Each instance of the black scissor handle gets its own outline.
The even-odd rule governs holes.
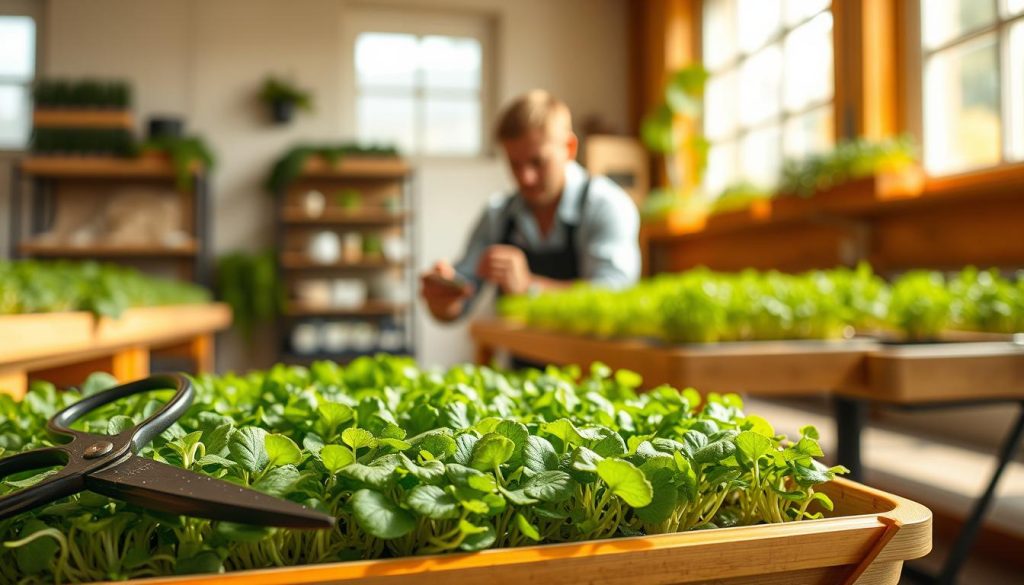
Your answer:
[[[55,474],[30,487],[19,490],[0,498],[0,521],[41,505],[52,502],[80,491],[84,485],[83,475],[68,471],[65,466]],[[0,460],[0,479],[19,472],[45,468],[68,463],[68,452],[62,447],[46,447],[13,455]]]
[[[148,391],[176,388],[176,393],[168,402],[144,421],[121,434],[129,433],[134,453],[169,427],[188,410],[194,397],[194,390],[187,377],[179,374],[159,374],[132,382],[120,385],[84,398],[70,405],[53,416],[48,423],[49,430],[56,433],[89,440],[96,437],[87,433],[80,433],[70,428],[72,423],[90,412],[107,404],[126,397]]]

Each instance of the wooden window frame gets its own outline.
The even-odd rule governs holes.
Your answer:
[[[1006,130],[1006,102],[1008,98],[1004,66],[1007,56],[1007,30],[1015,24],[1024,21],[1024,13],[1004,19],[1001,13],[1002,0],[996,0],[996,22],[958,35],[934,48],[927,49],[922,46],[922,18],[919,0],[906,0],[898,3],[901,7],[899,28],[906,43],[901,56],[901,68],[906,72],[902,106],[906,114],[903,129],[914,137],[921,146],[923,158],[924,136],[923,70],[927,57],[994,32],[997,36],[997,62],[999,81],[1000,136],[999,161],[995,164],[966,171],[928,175],[933,179],[956,178],[955,183],[962,184],[964,179],[978,178],[979,185],[990,183],[989,173],[994,177],[1005,177],[1007,169],[1020,168],[1019,177],[1024,178],[1024,161],[1014,161],[1007,158],[1009,136]]]
[[[726,137],[718,140],[716,144],[733,143],[738,149],[744,138],[752,133],[778,124],[780,131],[779,147],[782,152],[780,159],[784,162],[786,158],[784,150],[786,122],[825,107],[830,107],[832,115],[832,141],[834,145],[840,141],[841,136],[837,103],[839,87],[838,78],[840,53],[838,53],[836,11],[841,1],[831,0],[831,4],[825,9],[790,25],[783,23],[780,30],[754,51],[748,54],[738,53],[725,65],[719,68],[718,72],[731,72],[737,76],[743,63],[771,45],[778,44],[783,47],[787,35],[827,11],[832,13],[833,21],[832,47],[833,51],[833,80],[832,95],[828,100],[812,102],[792,112],[788,111],[780,96],[780,111],[771,117],[744,128],[738,122],[734,131]],[[695,30],[691,33],[692,43],[691,52],[696,63],[703,63],[703,0],[697,0],[691,4],[693,12],[690,21]],[[698,124],[703,128],[703,117]],[[709,147],[714,145],[709,139]],[[785,92],[781,85],[779,90]]]

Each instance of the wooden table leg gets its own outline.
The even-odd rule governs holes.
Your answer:
[[[60,388],[80,386],[92,372],[103,371],[111,374],[120,382],[127,382],[146,377],[150,374],[149,349],[145,346],[132,346],[120,349],[109,355],[77,363],[54,367],[30,372],[29,377],[36,380],[45,380]]]
[[[0,371],[0,393],[4,393],[12,395],[17,400],[21,400],[27,392],[28,386],[28,377],[26,371],[10,370],[8,371]]]
[[[205,334],[196,337],[189,342],[189,352],[194,364],[196,374],[213,372],[215,368],[215,351],[214,336],[211,334]]]
[[[492,346],[478,342],[475,347],[475,363],[478,365],[487,366],[491,365],[494,359],[494,349]]]

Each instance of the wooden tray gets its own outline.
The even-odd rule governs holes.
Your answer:
[[[804,340],[675,345],[654,343],[644,340],[605,340],[584,336],[538,330],[502,319],[485,319],[471,323],[470,332],[478,346],[506,350],[518,357],[563,365],[577,364],[585,368],[597,360],[615,369],[626,368],[643,375],[645,388],[667,383],[679,388],[694,386],[706,391],[755,393],[761,395],[792,395],[824,392],[835,388],[854,385],[863,378],[863,356],[878,346],[871,340],[814,341]]]
[[[920,504],[839,478],[823,488],[835,502],[834,518],[794,523],[718,529],[685,533],[484,551],[476,553],[328,564],[206,575],[135,580],[139,584],[218,584],[261,585],[359,582],[363,584],[414,585],[478,583],[520,585],[525,583],[665,585],[669,584],[760,585],[897,585],[903,561],[924,556],[931,550],[931,512]]]
[[[866,356],[867,377],[864,383],[851,386],[837,386],[838,392],[842,395],[896,403],[916,403],[969,400],[1024,399],[1024,344],[1008,342],[969,342],[886,346]]]

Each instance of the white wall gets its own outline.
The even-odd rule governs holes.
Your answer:
[[[218,254],[239,248],[258,249],[272,242],[271,199],[259,187],[273,160],[297,141],[351,139],[354,129],[345,126],[343,81],[351,72],[351,48],[343,46],[341,31],[347,10],[377,5],[479,14],[495,23],[496,102],[501,103],[528,89],[545,86],[566,100],[580,121],[596,113],[617,128],[627,128],[627,0],[397,0],[386,2],[329,0],[50,0],[42,24],[45,33],[41,71],[45,75],[78,77],[92,75],[126,78],[134,85],[139,123],[156,112],[186,116],[189,131],[202,134],[215,150],[219,162],[212,181],[214,197],[213,250]],[[417,219],[417,255],[422,268],[438,257],[455,257],[486,196],[511,185],[501,160],[492,157],[465,161],[417,161],[420,210]],[[268,126],[254,94],[267,73],[285,73],[314,92],[317,110],[284,127]],[[423,364],[447,364],[472,358],[464,326],[441,327],[429,322],[420,309],[418,343]],[[266,365],[267,347],[250,348],[230,339],[220,347],[219,369]],[[0,184],[4,200],[8,187]]]

